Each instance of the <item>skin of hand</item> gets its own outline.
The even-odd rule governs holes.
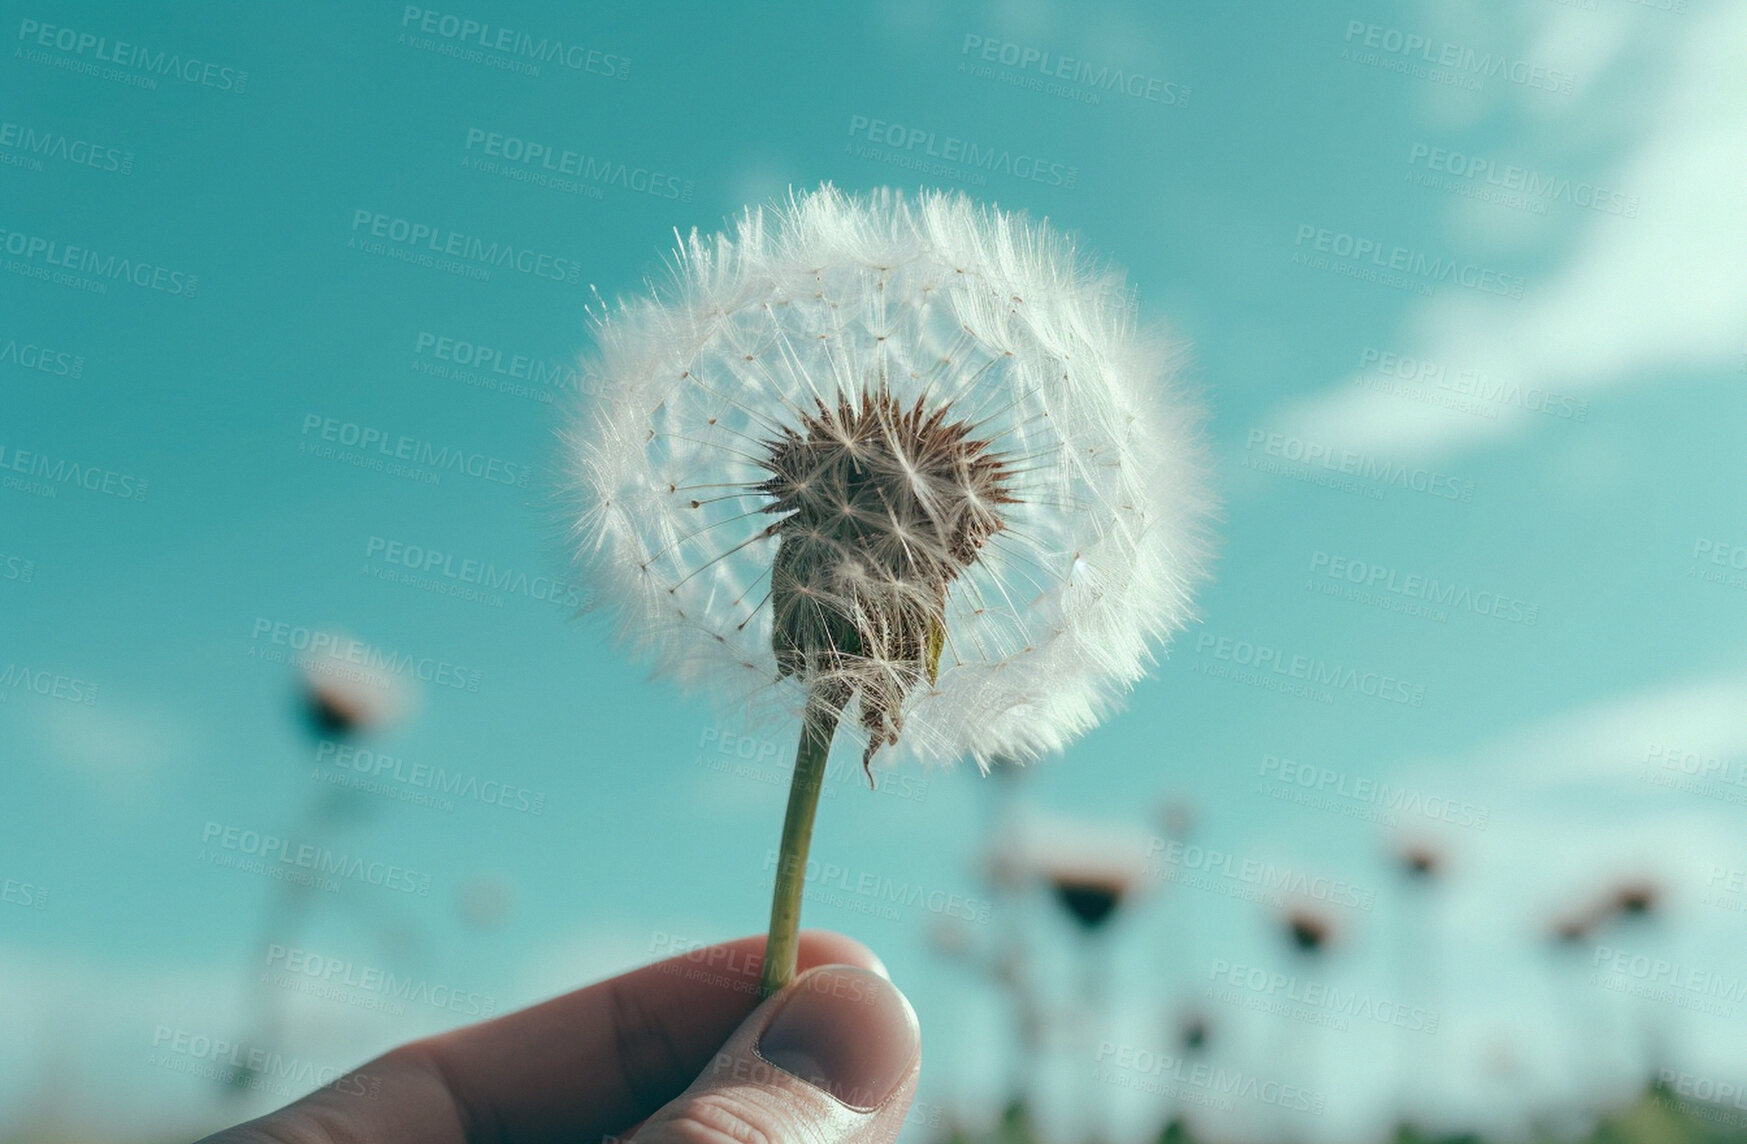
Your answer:
[[[891,1144],[913,1102],[920,1066],[920,1035],[915,1013],[870,949],[828,931],[801,934],[797,979],[766,1002],[757,998],[764,937],[750,937],[671,958],[508,1015],[404,1045],[275,1113],[205,1138],[201,1144],[577,1144]]]

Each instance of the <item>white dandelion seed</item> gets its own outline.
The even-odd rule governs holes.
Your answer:
[[[704,686],[723,702],[802,714],[826,751],[839,719],[865,740],[864,767],[883,749],[889,758],[1035,760],[1089,729],[1144,672],[1155,648],[1189,618],[1191,589],[1204,572],[1209,504],[1196,408],[1166,385],[1171,353],[1128,323],[1120,275],[1090,264],[1049,227],[945,193],[845,195],[827,185],[773,210],[750,209],[729,233],[682,240],[668,288],[595,315],[594,409],[566,437],[580,510],[578,546],[628,640],[669,674]]]
[[[881,191],[857,200],[827,186],[776,211],[750,210],[731,233],[683,241],[670,290],[597,316],[596,410],[569,435],[568,451],[583,504],[579,537],[628,639],[662,669],[735,705],[763,699],[799,712],[810,680],[794,668],[808,656],[856,695],[869,745],[890,744],[893,758],[1037,759],[1089,729],[1149,666],[1150,650],[1190,617],[1190,591],[1204,569],[1207,495],[1195,408],[1165,386],[1170,353],[1128,328],[1117,275],[1090,266],[1053,230],[950,194]],[[832,627],[854,627],[862,646],[831,661],[818,644]]]

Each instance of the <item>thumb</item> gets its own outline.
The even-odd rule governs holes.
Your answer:
[[[865,969],[836,965],[812,969],[758,1007],[730,1038],[689,1089],[642,1123],[631,1144],[777,1144],[800,1140],[813,1144],[892,1144],[913,1101],[920,1065],[920,1038],[917,1018],[906,998],[885,977]]]

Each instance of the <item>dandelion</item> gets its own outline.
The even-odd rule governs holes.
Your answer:
[[[358,642],[340,632],[318,632],[317,640],[324,650],[311,656],[302,666],[302,716],[306,726],[319,738],[340,739],[388,726],[404,714],[410,699],[398,679],[378,668],[349,661],[343,649],[358,646]]]
[[[399,678],[370,662],[367,645],[337,629],[322,629],[310,640],[311,653],[298,662],[297,711],[303,727],[318,743],[343,741],[382,731],[407,715],[414,704],[414,694]],[[289,835],[317,841],[371,816],[371,798],[347,784],[321,785],[289,829]],[[312,883],[287,878],[271,887],[258,949],[274,943],[294,943],[309,921],[318,897]],[[251,991],[248,1043],[268,1045],[276,1042],[286,1021],[284,992],[256,988],[259,973],[252,964],[249,968]],[[252,1090],[261,1066],[252,1061],[237,1063],[221,1077],[233,1096],[239,1097]]]
[[[596,314],[595,409],[566,438],[580,510],[575,538],[626,638],[662,670],[732,705],[800,717],[803,723],[778,872],[765,986],[785,980],[819,776],[838,730],[862,742],[864,770],[881,759],[1033,761],[1091,728],[1143,673],[1156,646],[1188,619],[1191,589],[1204,568],[1207,497],[1194,407],[1163,388],[1171,354],[1129,327],[1115,273],[1090,264],[1049,227],[947,194],[845,196],[828,185],[774,210],[750,209],[729,233],[682,239],[669,288]]]
[[[1097,880],[1081,880],[1070,876],[1052,882],[1058,903],[1083,929],[1097,930],[1111,917],[1122,900],[1125,886],[1112,882]]]
[[[1192,1010],[1185,1014],[1178,1028],[1177,1044],[1187,1053],[1198,1053],[1206,1049],[1212,1031],[1210,1019],[1203,1013]]]
[[[1309,906],[1298,906],[1287,910],[1281,920],[1282,930],[1294,955],[1310,965],[1332,947],[1336,937],[1335,925],[1327,915]],[[1303,1077],[1301,1084],[1306,1091],[1315,1091],[1314,1076],[1319,1055],[1316,1051],[1317,1027],[1313,1022],[1296,1020],[1287,1012],[1280,1029],[1281,1044],[1276,1054],[1280,1060],[1291,1062],[1291,1067]],[[1295,1139],[1291,1118],[1282,1107],[1283,1118],[1278,1134],[1281,1139]]]
[[[1325,916],[1310,910],[1301,908],[1290,911],[1284,919],[1284,925],[1289,942],[1295,950],[1305,954],[1317,954],[1329,944],[1333,935],[1332,925]]]
[[[1592,934],[1596,921],[1583,913],[1556,918],[1550,927],[1550,933],[1556,945],[1575,946],[1587,940]]]
[[[1646,877],[1632,877],[1617,883],[1595,906],[1597,915],[1618,925],[1633,927],[1638,941],[1649,941],[1653,934],[1644,927],[1652,927],[1664,905],[1664,893],[1657,881]],[[1643,1046],[1644,1060],[1653,1076],[1664,1061],[1667,1044],[1675,1039],[1672,1016],[1658,998],[1646,992],[1626,1002],[1637,1014],[1627,1019],[1637,1025],[1637,1036]]]
[[[1120,909],[1136,896],[1148,880],[1149,837],[1123,823],[1093,821],[1032,814],[1012,819],[994,842],[986,859],[991,871],[998,870],[1000,884],[1010,887],[1034,880],[1045,886],[1058,906],[1081,932],[1090,936],[1106,929]]]
[[[1402,848],[1397,856],[1402,871],[1411,880],[1423,882],[1433,879],[1441,870],[1443,863],[1443,855],[1437,848],[1425,843],[1410,843]]]
[[[1110,934],[1118,915],[1138,897],[1147,879],[1150,838],[1143,832],[1122,822],[1090,821],[1052,815],[1021,818],[1010,824],[1003,845],[1015,866],[1043,886],[1077,932],[1079,957],[1078,1022],[1089,1041],[1096,1041],[1109,1018],[1114,972]],[[1092,1139],[1099,1139],[1106,1102],[1102,1084],[1088,1076],[1082,1117]]]
[[[1088,933],[1100,931],[1110,922],[1120,907],[1129,902],[1143,884],[1146,876],[1144,844],[1123,846],[1118,843],[1095,850],[1087,848],[1039,857],[1039,870],[1059,906],[1078,927]]]
[[[1612,1037],[1594,1026],[1594,991],[1586,954],[1594,947],[1598,932],[1607,922],[1606,909],[1599,911],[1593,901],[1565,908],[1548,919],[1545,930],[1550,956],[1548,964],[1552,1003],[1557,1008],[1567,1043],[1572,1075],[1583,1079],[1594,1072],[1599,1047],[1609,1043]]]
[[[1401,878],[1396,949],[1399,997],[1406,1002],[1420,1001],[1428,1012],[1438,1012],[1442,961],[1446,946],[1440,939],[1438,916],[1442,905],[1438,891],[1447,871],[1449,856],[1445,846],[1424,837],[1399,842],[1390,854]],[[1401,1054],[1397,1059],[1398,1072],[1396,1080],[1402,1123],[1407,1123],[1419,1103],[1414,1092],[1419,1087],[1417,1075],[1435,1076],[1440,1074],[1435,1049],[1421,1054]]]
[[[1654,912],[1661,898],[1660,889],[1656,883],[1646,880],[1633,880],[1618,885],[1613,892],[1613,907],[1621,916],[1645,916]]]

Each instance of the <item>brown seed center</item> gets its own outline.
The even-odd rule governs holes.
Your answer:
[[[764,443],[769,453],[760,463],[771,475],[755,488],[772,499],[763,511],[786,515],[774,528],[781,541],[772,569],[773,645],[781,676],[793,674],[813,685],[822,699],[839,707],[859,691],[862,723],[870,737],[864,766],[880,744],[897,742],[903,698],[924,679],[933,683],[946,639],[945,606],[948,587],[1002,527],[1001,507],[1016,502],[1008,490],[1009,471],[988,440],[973,437],[974,424],[952,418],[950,405],[927,410],[923,399],[905,408],[882,387],[800,413],[799,425]]]

